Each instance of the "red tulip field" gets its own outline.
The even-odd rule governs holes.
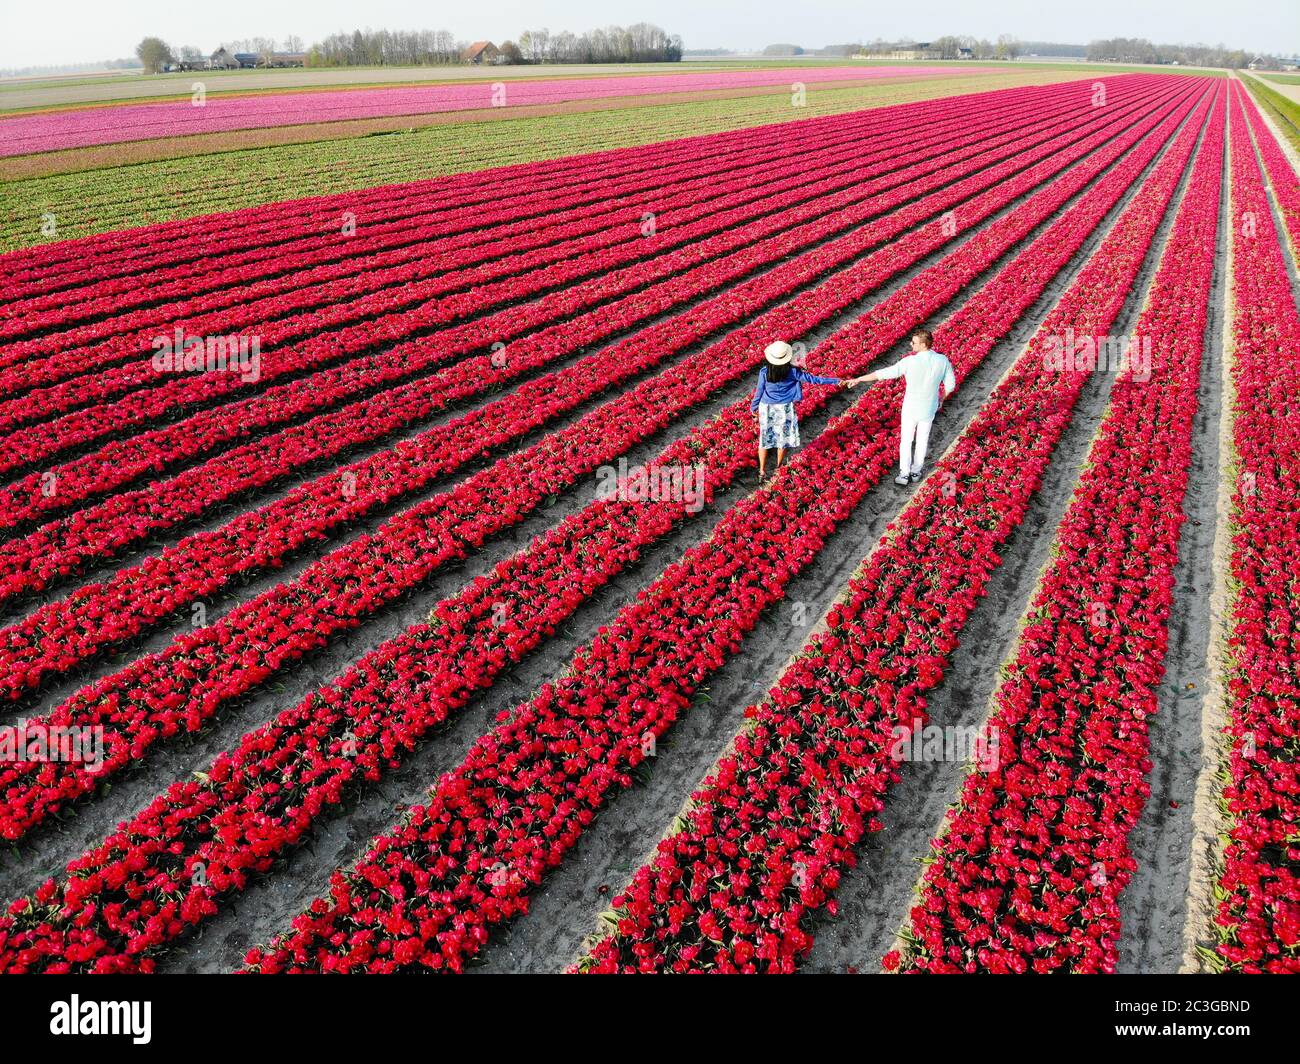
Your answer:
[[[1294,153],[1235,75],[1108,71],[915,98],[502,164],[199,213],[189,206],[240,152],[176,193],[171,219],[123,229],[103,183],[71,239],[9,240],[0,277],[0,973],[553,972],[1300,973],[1300,191]],[[953,369],[919,478],[897,477],[903,382],[806,383],[796,397],[802,445],[760,470],[751,397],[775,340],[809,373],[846,382],[897,363],[923,329]],[[100,108],[0,119],[38,131],[0,155],[102,143],[141,139]],[[294,96],[306,108],[399,115],[424,89],[371,88]],[[264,95],[234,102],[226,128],[305,121]],[[655,76],[568,83],[578,99],[662,89]],[[131,113],[190,115],[186,102],[134,104]],[[749,89],[783,80],[771,72],[725,76]],[[878,68],[874,92],[894,91],[903,68]],[[460,109],[485,86],[439,90]]]

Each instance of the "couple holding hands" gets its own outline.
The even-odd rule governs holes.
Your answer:
[[[940,405],[940,385],[946,398],[957,387],[953,369],[947,357],[931,348],[933,340],[930,330],[920,329],[911,336],[912,353],[881,370],[848,380],[814,375],[793,364],[793,347],[780,340],[765,348],[766,364],[762,367],[750,409],[758,414],[759,436],[759,484],[765,482],[767,451],[777,450],[776,469],[781,467],[787,449],[801,444],[795,404],[802,399],[802,384],[839,384],[852,388],[864,382],[904,377],[906,385],[901,411],[900,442],[900,473],[894,482],[902,486],[919,481],[926,454],[931,425]]]

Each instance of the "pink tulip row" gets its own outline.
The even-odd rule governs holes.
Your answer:
[[[967,621],[1001,560],[998,551],[1023,518],[1090,371],[1054,364],[1047,356],[1053,341],[1071,327],[1080,337],[1107,333],[1120,310],[1194,149],[1206,111],[1202,106],[1158,165],[974,420],[932,472],[827,616],[827,625],[783,674],[765,702],[745,710],[751,724],[694,798],[684,827],[660,842],[657,852],[613,903],[614,928],[579,965],[585,971],[791,971],[813,943],[806,919],[817,910],[837,911],[834,894],[866,834],[879,831],[888,788],[899,778],[898,735],[912,733],[928,719],[926,693],[941,681]],[[957,357],[965,374],[967,337],[981,329],[984,310],[976,300],[939,331],[936,344]],[[1049,232],[1026,254],[1031,263],[1040,255],[1051,277],[1059,267],[1056,234]],[[1020,278],[1010,269],[980,296],[1013,298]]]
[[[61,888],[51,881],[32,897],[13,904],[4,963],[15,970],[150,970],[154,952],[209,915],[308,831],[321,812],[343,800],[348,786],[361,778],[375,780],[411,745],[550,633],[586,597],[688,514],[679,506],[606,501],[587,508],[436,610],[431,626],[418,626],[366,656],[344,678],[244,738],[237,749],[215,761],[204,781],[176,784],[120,831],[70,866],[71,879]],[[890,462],[886,430],[896,416],[897,388],[877,389],[810,446],[798,470],[730,511],[719,534],[734,553],[734,531],[784,528],[807,533],[813,552],[835,517],[841,520]],[[856,373],[956,293],[1026,231],[1006,221],[1001,233],[985,232],[941,264],[921,278],[817,349],[821,368]],[[1039,268],[1029,283],[1019,261],[1002,273],[1017,280],[1010,300],[1007,281],[977,298],[983,313],[968,315],[970,344],[983,356],[1033,302],[1177,124],[1174,118],[1080,204],[1069,242],[1055,229],[1021,260],[1050,247],[1051,268]],[[654,464],[663,467],[709,455],[704,491],[711,496],[752,463],[743,402],[666,451]],[[734,564],[716,565],[703,552],[679,568],[716,575],[696,586],[668,580],[629,611],[640,619],[696,612],[676,591],[716,602],[723,594],[754,614],[764,603],[745,600],[754,588],[731,584]],[[1031,215],[1060,206],[1052,186],[1022,209]],[[783,583],[803,558],[786,550],[775,582]],[[805,402],[805,415],[826,401],[820,389]],[[630,678],[615,676],[605,691],[623,691]],[[838,498],[832,506],[817,505],[830,487]],[[193,882],[196,862],[204,865],[204,883]],[[623,669],[641,664],[617,659]]]
[[[1286,268],[1281,234],[1276,231],[1246,122],[1254,103],[1236,85],[1231,136],[1232,290],[1234,313],[1232,321],[1233,440],[1237,474],[1233,492],[1231,573],[1235,583],[1228,640],[1227,725],[1231,746],[1222,801],[1229,828],[1218,889],[1217,951],[1230,971],[1300,973],[1300,760],[1296,759],[1300,720],[1300,604],[1295,589],[1295,562],[1300,542],[1300,414],[1295,401],[1300,392],[1300,321]],[[1271,138],[1265,127],[1255,126],[1261,147]]]
[[[0,118],[0,157],[69,149],[77,147],[238,130],[513,106],[534,106],[573,101],[667,93],[689,93],[853,80],[874,80],[920,75],[935,77],[969,73],[977,68],[851,66],[561,79],[526,78],[508,81],[485,78],[425,86],[237,95],[212,95],[199,107],[190,100],[125,104],[44,112]]]
[[[87,559],[105,557],[126,545],[204,511],[222,500],[272,482],[305,464],[384,436],[493,384],[507,382],[553,359],[557,349],[576,350],[600,337],[589,320],[578,318],[518,342],[505,366],[494,366],[489,356],[468,360],[426,379],[383,392],[373,398],[209,460],[172,481],[158,481],[142,492],[120,494],[13,542],[0,567],[0,602],[43,587],[78,570]],[[675,318],[658,323],[573,366],[523,386],[519,392],[425,434],[401,448],[408,463],[416,447],[432,457],[420,484],[512,439],[618,383],[629,380],[726,325],[734,324],[818,275],[798,260],[697,307],[698,324],[685,327]],[[1032,172],[1037,180],[1095,151],[1113,131],[1113,125],[1068,148],[1054,140],[1042,148],[922,199],[859,231],[842,248],[841,262],[901,232],[906,226],[939,213],[979,186],[996,186],[1039,153],[1048,158]],[[306,506],[319,532],[328,526],[334,508],[357,520],[368,508],[337,497],[337,477],[327,476],[281,504],[246,516],[226,539],[239,543],[270,516]],[[658,312],[752,268],[760,248],[727,267],[701,267],[635,298]],[[383,499],[394,498],[402,487],[394,482],[391,452],[385,452],[351,470],[357,481],[370,481],[381,469],[393,488]],[[318,377],[297,389],[320,403],[332,398]],[[87,485],[64,475],[59,494],[84,493]],[[843,227],[856,222],[863,208],[834,212]],[[33,617],[30,625],[49,632],[53,609]],[[964,210],[970,224],[989,209],[975,201]],[[187,583],[173,570],[156,572],[155,582]],[[235,421],[245,434],[253,422],[245,408]],[[291,413],[282,398],[272,407],[281,418]],[[228,546],[215,550],[230,565],[236,561]],[[927,247],[944,237],[941,229],[924,237]],[[871,202],[870,215],[890,204],[878,198]],[[129,471],[120,459],[111,466],[118,477]],[[158,468],[156,456],[145,456],[145,468]],[[1108,155],[1100,152],[1091,163],[1099,167]],[[620,314],[615,324],[626,329],[629,318]],[[210,557],[196,563],[210,574]],[[76,598],[80,607],[87,607],[84,589]],[[994,206],[1006,203],[1005,193],[991,200]],[[785,240],[780,251],[788,254],[794,241]],[[1128,113],[1116,110],[1116,123]]]
[[[179,407],[190,408],[259,388],[266,382],[359,355],[385,341],[395,341],[450,325],[458,331],[438,337],[438,344],[451,346],[453,337],[465,337],[452,351],[461,354],[511,340],[528,327],[574,314],[578,310],[668,275],[706,257],[717,244],[735,245],[748,234],[724,228],[746,218],[746,207],[732,213],[597,253],[582,255],[544,270],[518,277],[506,277],[430,302],[448,286],[441,278],[392,283],[367,296],[258,327],[262,362],[257,382],[233,373],[182,374],[161,384],[151,357],[53,386],[0,404],[0,428],[6,429],[75,409],[68,417],[13,433],[0,470],[37,461],[69,446],[80,446],[108,435],[116,436]],[[876,164],[886,174],[872,182],[855,182],[851,173],[827,179],[822,191],[845,187],[853,200],[904,185],[910,175],[897,172],[897,158]],[[950,143],[937,131],[926,135],[945,149],[980,144],[980,132],[972,131]],[[939,161],[918,168],[930,181],[919,190],[942,185],[948,176]],[[437,271],[433,265],[399,267],[393,272],[402,280]],[[638,258],[680,244],[678,252],[638,264]],[[713,244],[688,242],[719,227],[723,226]],[[767,205],[799,204],[802,195],[789,193]],[[783,221],[780,213],[766,216],[769,233]],[[823,209],[816,198],[805,204],[808,215]],[[541,295],[542,299],[522,310],[515,304]],[[925,140],[910,150],[928,158]],[[589,280],[555,292],[555,288],[583,277]],[[466,323],[466,316],[482,315],[496,307],[505,308]],[[209,323],[201,331],[224,332]],[[143,342],[127,337],[128,346]]]
[[[109,730],[106,762],[96,774],[69,765],[17,766],[0,778],[6,797],[0,831],[16,838],[54,809],[98,783],[131,759],[141,757],[154,741],[183,727],[198,729],[226,699],[238,697],[278,669],[428,576],[438,565],[519,519],[545,497],[619,455],[751,368],[764,335],[798,324],[791,334],[803,333],[859,299],[890,275],[944,241],[924,230],[907,246],[885,249],[827,281],[809,297],[772,310],[696,359],[689,379],[675,374],[670,386],[642,387],[591,413],[546,443],[507,459],[389,522],[380,532],[335,551],[307,569],[297,581],[276,588],[239,607],[215,625],[178,639],[170,648],[103,679],[59,707],[49,719],[60,723],[101,724]],[[971,278],[970,260],[985,268],[1031,230],[1040,218],[1026,205],[976,237],[965,270],[951,270],[952,256],[907,285],[910,310],[923,301],[931,311],[950,301]],[[1098,171],[1085,163],[1069,182],[1055,181],[1030,204],[1053,211]],[[1034,186],[1025,175],[1006,184],[1009,200]],[[357,496],[383,489],[361,484]]]
[[[1151,366],[1122,373],[1057,537],[1053,560],[1037,589],[1009,671],[997,691],[990,725],[999,737],[997,767],[970,775],[924,876],[924,887],[911,919],[912,969],[942,972],[1114,972],[1119,959],[1120,896],[1138,863],[1126,843],[1150,792],[1149,721],[1158,710],[1177,562],[1219,222],[1227,94],[1222,91],[1135,335],[1151,340]]]

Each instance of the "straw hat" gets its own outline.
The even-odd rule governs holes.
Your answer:
[[[775,341],[765,349],[764,354],[767,362],[772,365],[777,366],[785,365],[791,361],[793,354],[793,349],[790,344],[783,341]]]

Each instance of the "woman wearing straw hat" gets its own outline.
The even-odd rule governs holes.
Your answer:
[[[765,349],[765,365],[761,368],[756,391],[751,402],[751,410],[758,415],[759,437],[758,449],[759,483],[765,482],[767,451],[777,450],[776,469],[780,469],[787,449],[801,444],[795,404],[802,399],[802,384],[842,384],[841,378],[812,375],[793,363],[793,348],[787,342],[775,341]]]

